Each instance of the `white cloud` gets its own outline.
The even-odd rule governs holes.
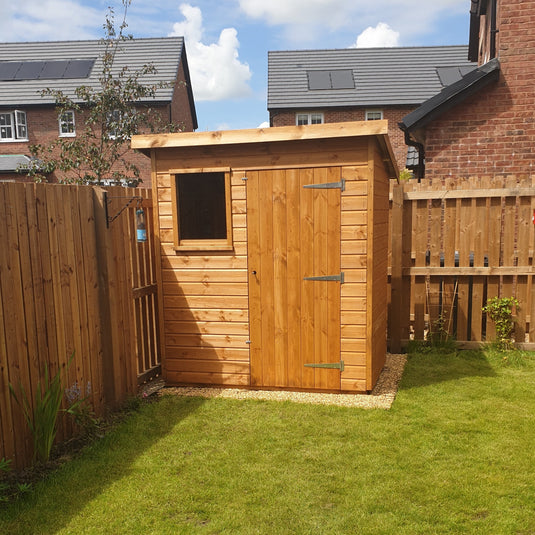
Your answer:
[[[257,128],[262,129],[268,128],[270,127],[270,123],[267,121],[265,121],[261,123]]]
[[[201,10],[188,4],[182,4],[179,9],[186,20],[174,24],[170,35],[184,36],[195,99],[199,101],[206,100],[215,101],[248,96],[252,93],[249,84],[252,74],[248,65],[240,62],[238,53],[239,43],[237,36],[237,31],[233,28],[226,28],[221,31],[217,43],[207,44],[202,43],[203,34],[202,17]]]
[[[274,26],[283,26],[286,37],[298,41],[317,41],[323,32],[352,28],[358,31],[363,28],[376,25],[379,19],[397,28],[403,28],[403,35],[431,34],[442,16],[468,12],[467,0],[436,0],[432,2],[422,0],[357,0],[239,0],[239,4],[243,12],[250,17]]]
[[[101,30],[104,19],[104,11],[93,7],[84,6],[75,0],[19,0],[14,2],[9,0],[0,0],[0,40],[4,42],[14,41],[61,40],[93,38],[102,36]]]
[[[351,47],[360,48],[383,47],[394,47],[399,45],[399,33],[391,28],[388,24],[380,22],[375,28],[370,26],[363,31],[358,37],[355,44]]]

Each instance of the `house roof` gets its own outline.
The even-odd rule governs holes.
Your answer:
[[[470,72],[464,76],[458,81],[446,87],[440,92],[426,101],[418,108],[404,117],[399,124],[400,128],[406,132],[414,132],[424,127],[430,122],[440,115],[458,104],[490,83],[498,79],[500,67],[499,61],[495,58],[478,68]]]
[[[102,40],[86,40],[81,41],[31,42],[0,43],[0,107],[54,104],[53,97],[42,97],[39,92],[45,88],[62,91],[71,98],[75,98],[74,89],[82,85],[99,88],[99,75],[102,71],[101,56],[105,47]],[[126,40],[121,44],[115,60],[114,67],[117,71],[126,65],[134,71],[151,62],[157,70],[157,74],[146,76],[140,80],[152,84],[163,82],[171,83],[169,87],[161,88],[156,91],[156,97],[149,102],[169,103],[172,99],[174,88],[172,83],[176,78],[181,60],[184,64],[187,84],[191,88],[183,37],[169,37]],[[192,94],[190,96],[193,118],[196,123]],[[14,74],[9,80],[10,73]]]
[[[459,76],[477,65],[467,60],[468,46],[436,46],[432,47],[356,48],[325,50],[272,51],[268,53],[268,109],[320,108],[354,106],[401,105],[418,105],[443,89],[445,83],[439,74],[448,68],[451,75],[456,68]],[[348,83],[348,70],[354,84]]]

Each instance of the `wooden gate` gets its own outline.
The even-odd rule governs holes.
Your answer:
[[[340,260],[341,168],[315,168],[247,172],[247,204],[251,386],[328,390],[340,390],[342,364],[340,358]]]

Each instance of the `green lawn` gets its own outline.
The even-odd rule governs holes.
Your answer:
[[[400,389],[391,411],[254,401],[168,397],[146,405],[79,457],[36,486],[33,493],[14,503],[0,506],[0,534],[83,534],[87,533],[132,534],[222,533],[237,534],[392,534],[479,533],[487,535],[535,533],[535,356],[529,355],[503,363],[501,355],[464,351],[458,354],[411,354]]]

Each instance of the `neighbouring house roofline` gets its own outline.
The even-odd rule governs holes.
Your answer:
[[[456,106],[489,84],[498,80],[500,72],[500,65],[498,59],[494,58],[485,64],[463,76],[460,80],[444,88],[441,92],[427,100],[415,110],[404,117],[399,126],[405,133],[410,135],[415,141],[422,142],[422,137],[418,135],[420,130],[443,113]]]
[[[68,96],[76,100],[75,89],[82,85],[98,89],[99,85],[99,76],[102,71],[101,57],[105,45],[103,40],[85,40],[79,41],[27,42],[0,43],[0,56],[5,68],[9,62],[20,62],[30,64],[86,59],[95,60],[89,72],[77,77],[56,78],[6,79],[0,80],[0,108],[55,105],[55,99],[50,96],[41,96],[41,90],[45,88],[62,91]],[[140,103],[145,104],[170,104],[173,99],[175,84],[181,61],[183,66],[193,124],[197,129],[197,120],[183,37],[167,37],[163,38],[146,38],[127,40],[121,43],[113,66],[118,71],[125,66],[137,70],[148,64],[154,65],[157,74],[144,77],[140,80],[149,84],[167,84],[167,87],[158,88],[154,98]]]
[[[446,85],[440,75],[446,70],[460,69],[463,73],[477,65],[467,59],[468,47],[464,45],[452,46],[366,48],[319,50],[269,51],[268,56],[268,99],[267,108],[271,112],[327,108],[386,106],[417,106],[440,91]],[[347,76],[352,72],[352,80]]]

